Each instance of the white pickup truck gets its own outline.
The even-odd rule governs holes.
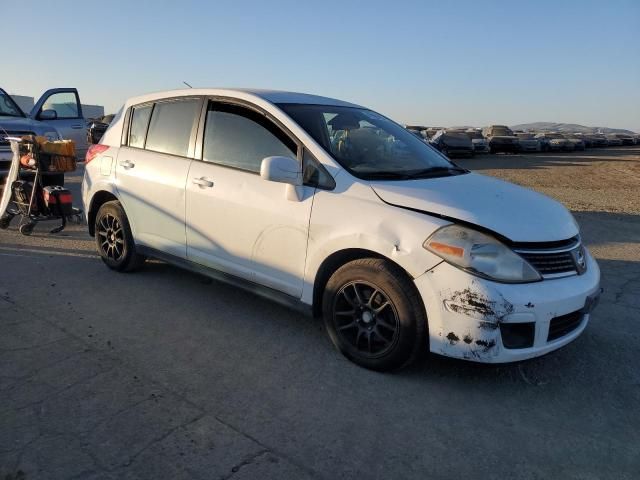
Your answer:
[[[69,139],[74,140],[76,147],[76,152],[79,159],[83,158],[88,147],[86,135],[86,120],[84,119],[78,91],[74,88],[55,88],[46,91],[35,104],[30,113],[26,115],[11,97],[0,87],[0,185],[4,184],[4,178],[7,174],[12,156],[9,143],[4,137],[9,136],[40,135],[55,139]]]

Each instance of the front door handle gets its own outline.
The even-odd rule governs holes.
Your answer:
[[[71,128],[74,129],[80,129],[84,128],[84,125],[80,124],[75,124],[77,125],[72,125]]]
[[[193,183],[201,187],[206,187],[210,188],[214,186],[213,182],[208,180],[204,177],[199,177],[201,178],[195,178],[193,179]]]
[[[132,162],[128,160],[124,160],[119,162],[121,166],[122,166],[126,169],[130,169],[136,166],[135,165],[133,162]]]

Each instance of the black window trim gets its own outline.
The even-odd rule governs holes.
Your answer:
[[[254,104],[238,98],[212,95],[206,97],[203,103],[199,124],[194,160],[209,164],[213,164],[219,167],[231,169],[254,175],[260,175],[260,173],[255,171],[229,165],[212,162],[204,161],[204,137],[206,126],[206,119],[210,104],[215,103],[225,104],[231,106],[242,107],[257,113],[273,123],[282,133],[292,141],[296,148],[296,158],[302,169],[302,156],[303,144],[275,117]]]
[[[41,120],[41,115],[43,111],[45,103],[52,97],[56,95],[62,94],[69,93],[73,94],[76,100],[77,112],[77,116],[73,117],[58,117],[54,120],[71,120],[84,119],[81,102],[78,91],[76,89],[66,90],[63,89],[62,91],[55,92],[49,95],[44,102],[43,102],[35,116],[37,120]]]
[[[295,135],[276,117],[269,112],[251,102],[242,99],[231,97],[215,95],[205,97],[203,102],[196,141],[194,160],[215,165],[219,167],[231,169],[254,175],[259,175],[259,172],[213,162],[208,162],[204,160],[204,136],[206,125],[206,118],[210,103],[219,103],[246,108],[263,116],[282,132],[287,137],[296,145],[296,159],[300,165],[301,171],[304,169],[304,155],[305,151],[312,156],[318,165],[332,181],[332,187],[305,183],[304,186],[325,190],[333,190],[335,187],[335,180],[322,165],[311,153],[301,140]]]
[[[127,110],[126,122],[123,131],[123,138],[121,139],[121,146],[137,150],[142,150],[156,154],[182,158],[195,159],[195,155],[196,149],[195,145],[197,133],[198,133],[201,119],[201,115],[195,115],[190,134],[188,150],[186,155],[178,155],[171,153],[157,151],[146,148],[148,133],[155,108],[157,104],[188,100],[198,100],[200,103],[199,108],[201,110],[206,102],[204,97],[200,95],[187,95],[183,96],[167,97],[153,100],[130,106]],[[133,117],[133,111],[137,108],[147,107],[151,105],[151,112],[146,127],[143,147],[134,147],[129,145],[129,134]],[[126,130],[126,135],[125,137],[124,130]]]

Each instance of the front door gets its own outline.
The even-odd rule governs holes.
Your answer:
[[[206,113],[202,147],[202,160],[193,160],[189,171],[186,188],[186,218],[187,256],[191,261],[235,275],[295,296],[301,296],[308,235],[308,226],[313,198],[314,187],[302,187],[302,198],[290,200],[287,194],[288,185],[266,181],[259,176],[262,158],[279,155],[297,158],[297,144],[265,116],[242,106],[211,102]]]
[[[88,147],[86,122],[83,116],[79,95],[75,88],[54,88],[46,91],[35,104],[30,114],[32,118],[52,126],[59,132],[63,139],[69,139],[74,141],[76,146],[76,153],[79,159],[83,159],[86,153]],[[51,114],[55,111],[55,115]]]

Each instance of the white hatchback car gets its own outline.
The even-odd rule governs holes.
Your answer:
[[[322,317],[332,342],[346,357],[367,368],[385,370],[402,367],[428,349],[439,354],[481,362],[510,362],[542,355],[573,341],[585,328],[601,291],[599,267],[580,241],[578,224],[561,204],[533,191],[462,169],[393,121],[364,107],[324,97],[275,91],[214,89],[192,89],[150,94],[127,101],[98,145],[89,148],[82,188],[90,234],[95,236],[99,254],[111,269],[128,272],[141,266],[146,257],[154,257],[220,279]]]

